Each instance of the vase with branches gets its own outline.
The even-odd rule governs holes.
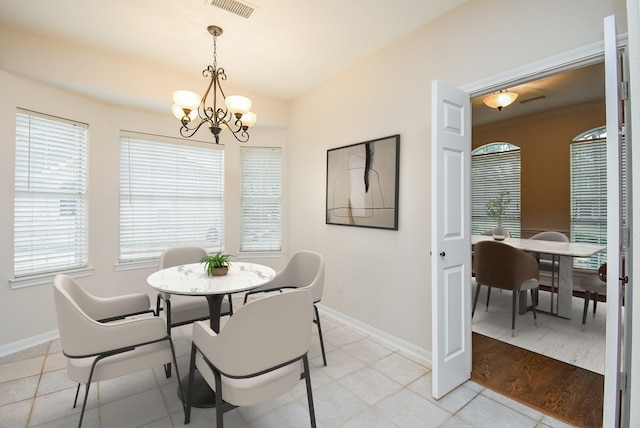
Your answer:
[[[500,191],[497,197],[489,200],[486,204],[486,211],[488,216],[496,220],[496,226],[493,230],[493,237],[497,240],[504,240],[507,233],[502,224],[502,220],[509,217],[507,211],[510,204],[511,203],[510,192],[506,191]]]

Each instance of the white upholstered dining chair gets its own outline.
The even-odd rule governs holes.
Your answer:
[[[191,296],[175,295],[161,292],[157,294],[156,305],[156,315],[162,315],[166,318],[167,334],[171,337],[171,329],[175,327],[195,322],[195,321],[208,319],[210,315],[207,299],[203,296]],[[203,248],[195,246],[186,246],[182,247],[174,247],[166,250],[161,254],[159,262],[159,270],[167,268],[186,264],[197,263],[204,257],[208,256],[208,252]],[[227,296],[222,304],[221,315],[230,315],[233,311],[230,296]],[[166,376],[171,377],[171,363],[165,367]]]
[[[324,367],[327,363],[319,313],[316,303],[321,302],[324,286],[324,257],[319,253],[307,250],[302,250],[295,253],[284,268],[276,274],[272,280],[265,284],[245,294],[244,303],[246,303],[249,296],[253,294],[269,292],[280,291],[287,289],[308,289],[311,293],[313,298],[315,315],[314,322],[317,326]]]
[[[125,316],[129,313],[151,312],[149,296],[143,293],[104,298],[94,296],[87,292],[72,278],[66,275],[57,275],[54,279],[53,291],[62,349],[67,361],[67,374],[71,380],[78,383],[73,407],[75,408],[81,385],[86,384],[84,398],[78,426],[82,425],[91,383],[114,378],[142,370],[156,367],[176,361],[175,353],[171,339],[167,334],[165,320],[154,316],[142,317],[130,319]]]
[[[311,340],[314,315],[312,296],[309,290],[289,290],[252,301],[240,308],[227,322],[219,333],[214,332],[207,323],[200,321],[193,325],[193,338],[185,415],[185,425],[190,422],[194,383],[194,373],[196,368],[215,393],[216,427],[223,428],[223,413],[238,406],[253,406],[270,400],[294,388],[301,379],[305,379],[311,427],[316,426],[308,359],[307,355]]]
[[[541,254],[536,254],[535,257],[538,262],[540,271],[551,272],[551,295],[550,312],[554,313],[554,296],[556,285],[556,271],[558,274],[558,285],[559,283],[559,275],[560,257],[555,255]],[[540,232],[528,239],[559,242],[570,242],[568,237],[563,233],[555,231],[546,231]]]

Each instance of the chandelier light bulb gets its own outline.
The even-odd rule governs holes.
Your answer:
[[[237,95],[233,95],[226,97],[225,102],[227,107],[229,111],[238,118],[251,110],[252,103],[250,99],[246,97]]]
[[[197,110],[191,110],[187,109],[185,112],[185,109],[178,105],[174,103],[173,105],[172,103],[172,112],[175,117],[179,120],[181,121],[186,117],[184,116],[188,117],[188,123],[196,118],[198,114]]]
[[[242,126],[248,128],[254,125],[257,119],[257,115],[255,113],[251,112],[246,112],[248,113],[243,114],[241,118]]]
[[[201,100],[201,97],[196,93],[191,91],[185,90],[177,90],[173,92],[172,96],[174,103],[183,109],[197,110]]]

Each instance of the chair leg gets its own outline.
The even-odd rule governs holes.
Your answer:
[[[221,378],[221,374],[215,370],[214,371],[215,382],[216,388],[215,392],[216,410],[216,428],[223,428],[223,418],[224,414],[222,392]]]
[[[80,417],[78,425],[78,428],[81,428],[85,411],[90,387],[90,383],[89,381],[86,385],[85,392],[85,396],[83,401],[83,405],[81,410]]]
[[[552,255],[551,272],[552,276],[551,287],[550,311],[550,313],[554,314],[554,303],[555,283],[555,255]]]
[[[320,318],[317,306],[314,303],[315,317],[314,323],[316,323],[318,330],[319,338],[323,360],[324,367],[325,366],[327,366],[327,362],[326,357],[324,344],[323,339],[322,331],[320,322]]]
[[[104,354],[95,358],[92,363],[86,385],[85,394],[79,420],[78,428],[81,428],[88,398],[90,386],[95,369],[95,368],[99,361],[106,357],[107,357],[111,354]]]
[[[77,387],[74,401],[73,408],[76,408],[77,402],[78,397],[80,388],[81,387],[81,383],[78,383]]]
[[[585,330],[586,318],[588,310],[589,301],[590,297],[590,292],[585,290],[584,303],[583,311],[582,326],[582,331],[584,331]]]
[[[184,387],[181,381],[181,378],[179,372],[175,350],[173,343],[170,337],[168,339],[170,344],[172,355],[173,362],[175,366],[176,376],[180,392],[180,396],[182,403],[183,410],[186,416],[186,400],[184,399],[185,395]]]
[[[491,289],[493,288],[489,287],[488,288],[487,298],[486,305],[486,312],[488,312],[489,303],[490,299]]]
[[[160,294],[158,294],[156,300],[156,310],[154,315],[158,317],[161,309],[161,298]]]
[[[185,425],[190,423],[190,416],[192,404],[193,392],[194,380],[195,364],[195,360],[197,349],[195,343],[192,343],[192,349],[190,359],[190,366],[188,380],[187,393],[186,400],[183,394],[183,402],[187,401],[186,402],[185,407],[185,419],[184,423]]]
[[[595,320],[596,312],[596,308],[598,300],[598,298],[599,294],[596,292],[594,292],[594,296],[593,311],[593,317]]]
[[[307,355],[304,355],[303,358],[304,374],[306,386],[310,419],[311,427],[314,428],[316,427],[316,423],[315,414],[311,384],[310,373],[309,365]]]
[[[532,309],[534,320],[534,325],[537,325],[537,321],[536,302],[536,295],[535,290],[537,289],[532,289],[530,290],[532,301]]]
[[[472,311],[472,318],[473,318],[475,311],[479,295],[480,291],[481,285],[482,284],[478,283],[476,289],[473,306]]]
[[[171,330],[172,326],[171,321],[171,304],[169,299],[168,299],[166,300],[165,301],[165,310],[167,329],[167,334],[171,339]],[[165,375],[167,379],[171,377],[172,372],[171,363],[168,363],[164,365],[164,367]]]
[[[518,291],[514,290],[512,294],[512,337],[516,336],[515,335],[515,324],[516,310]]]

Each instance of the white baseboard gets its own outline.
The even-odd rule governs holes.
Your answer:
[[[318,308],[321,313],[341,321],[353,328],[361,331],[387,344],[392,348],[396,348],[403,353],[420,363],[430,368],[432,367],[432,354],[428,351],[373,327],[348,316],[340,312],[336,311],[321,304],[317,304]]]
[[[387,344],[392,348],[395,348],[411,357],[418,362],[430,368],[432,367],[432,354],[428,351],[373,327],[323,305],[317,304],[319,311],[325,315],[336,319],[348,325],[353,328],[373,337]],[[15,353],[34,346],[59,338],[59,330],[55,330],[5,345],[0,346],[0,357]]]
[[[25,349],[45,343],[49,341],[59,339],[59,330],[53,330],[39,335],[30,337],[16,342],[10,343],[6,345],[0,346],[0,357],[2,357],[14,353],[19,352]]]

